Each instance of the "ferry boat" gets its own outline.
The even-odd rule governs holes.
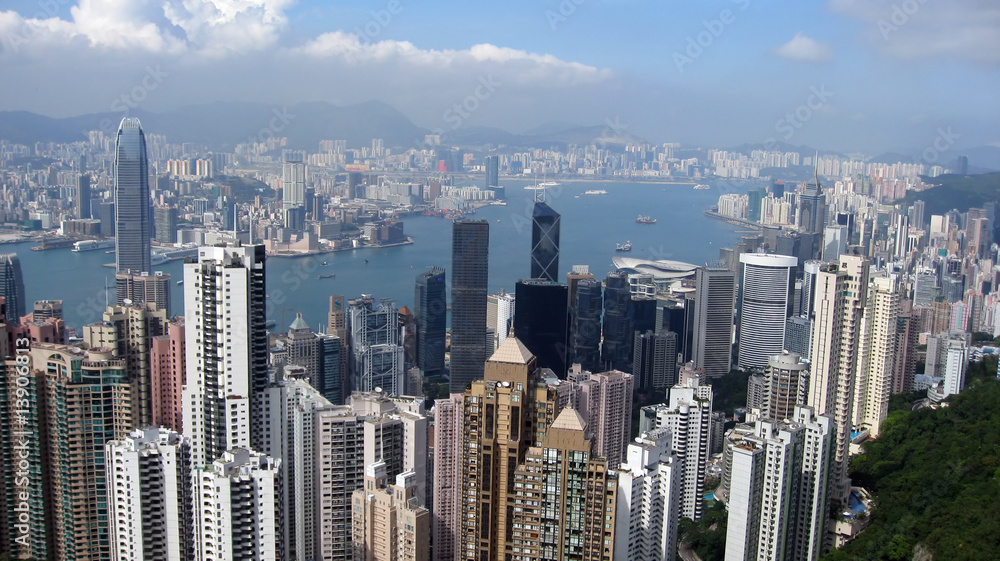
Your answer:
[[[76,252],[81,252],[104,249],[115,247],[115,240],[110,239],[108,240],[84,240],[75,242],[71,251]]]
[[[586,195],[606,195],[608,191],[601,189],[597,189],[599,190],[589,190],[584,193]]]
[[[694,186],[694,190],[708,190],[712,187],[706,184],[698,184]]]
[[[538,184],[538,187],[545,188],[555,187],[560,185],[560,183],[556,182],[549,181],[547,182],[543,182]]]
[[[658,221],[650,216],[640,215],[636,218],[636,223],[643,224],[654,224]]]
[[[630,252],[632,248],[631,242],[629,241],[628,241],[624,243],[626,244],[616,244],[616,246],[615,251],[620,252]]]
[[[328,274],[326,275],[318,275],[317,279],[330,279],[335,278],[336,275],[334,274]]]

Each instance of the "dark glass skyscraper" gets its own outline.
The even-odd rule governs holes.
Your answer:
[[[577,282],[573,298],[571,310],[571,338],[570,342],[571,352],[568,361],[581,364],[584,369],[593,372],[601,372],[600,350],[601,328],[601,319],[603,302],[601,282],[594,279],[582,279]]]
[[[78,185],[76,203],[77,217],[81,219],[87,219],[91,218],[91,200],[90,175],[83,173],[78,178]]]
[[[489,223],[485,220],[456,220],[453,225],[451,342],[450,390],[454,393],[463,392],[471,380],[482,379],[486,357],[486,330],[489,242]]]
[[[626,273],[619,271],[613,271],[608,274],[605,281],[603,330],[604,337],[601,355],[602,362],[606,368],[632,372],[632,366],[634,335],[630,289]]]
[[[115,220],[116,252],[116,271],[151,272],[150,258],[150,194],[148,182],[148,167],[144,135],[140,125],[139,119],[126,117],[122,120],[117,134],[114,167]]]
[[[486,188],[499,186],[499,156],[495,155],[485,157],[486,177]]]
[[[544,279],[527,279],[516,282],[514,334],[537,359],[537,367],[551,368],[559,378],[564,379],[567,374],[566,354],[568,349],[567,342],[567,286]]]
[[[559,254],[560,215],[556,212],[543,201],[536,200],[532,215],[531,277],[535,279],[543,279],[557,283]]]
[[[25,288],[19,259],[16,253],[0,255],[0,295],[6,299],[6,323],[10,325],[19,324],[20,318],[26,314]]]
[[[416,277],[414,308],[417,322],[417,346],[416,350],[417,366],[425,376],[435,376],[444,373],[447,317],[446,276],[444,269],[436,267]]]

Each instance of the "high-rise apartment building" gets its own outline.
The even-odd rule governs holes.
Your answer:
[[[485,220],[457,220],[453,223],[452,254],[452,278],[451,347],[450,386],[452,392],[463,392],[470,382],[482,378],[486,354],[486,307],[488,280],[489,234],[489,222]]]
[[[198,251],[198,261],[184,264],[186,375],[186,385],[183,392],[183,425],[185,433],[192,441],[192,456],[195,467],[208,466],[226,451],[237,448],[260,448],[263,417],[254,398],[268,386],[269,378],[267,360],[268,342],[265,321],[265,291],[264,246],[201,247]]]
[[[643,333],[636,331],[634,344],[633,375],[636,379],[636,386],[643,389],[665,390],[677,384],[677,358],[678,342],[677,334],[671,331],[652,332],[648,330]]]
[[[63,319],[63,300],[39,300],[34,302],[32,314],[34,321],[42,320],[49,318]]]
[[[485,157],[486,178],[486,188],[499,186],[499,155],[490,155]]]
[[[574,386],[574,395],[566,405],[572,405],[583,418],[593,439],[593,455],[607,458],[610,466],[615,466],[624,459],[631,432],[631,415],[635,385],[635,376],[619,371],[612,371],[597,373],[584,371],[575,375],[571,374],[569,382]],[[568,382],[559,382],[559,389],[565,386]]]
[[[502,288],[499,293],[488,295],[487,300],[487,332],[493,333],[493,345],[489,348],[490,354],[509,336],[513,323],[515,311],[515,295],[508,293]]]
[[[708,377],[712,378],[723,376],[730,371],[732,363],[732,333],[736,294],[735,289],[735,275],[727,269],[719,268],[699,268],[696,273],[696,292],[693,323],[693,347],[692,358],[697,368],[704,368]]]
[[[416,497],[415,473],[407,471],[395,476],[395,484],[389,483],[386,462],[379,461],[366,466],[364,487],[353,492],[352,506],[354,561],[430,561],[430,549],[431,513]]]
[[[416,352],[416,364],[426,378],[444,374],[447,319],[446,273],[443,268],[434,267],[427,272],[419,274],[416,278],[414,308],[417,323]]]
[[[531,272],[531,279],[544,279],[550,282],[558,282],[560,221],[561,216],[542,200],[536,200],[533,208],[532,217]]]
[[[11,325],[18,325],[21,319],[26,313],[26,297],[20,261],[16,253],[0,254],[0,296],[6,300],[6,324]]]
[[[126,117],[121,121],[116,138],[114,167],[115,227],[114,234],[116,238],[116,272],[147,273],[151,271],[151,247],[150,243],[151,225],[150,209],[151,205],[148,178],[148,167],[145,137],[138,118]]]
[[[185,330],[184,317],[169,321],[163,335],[152,337],[150,356],[150,381],[152,405],[152,425],[166,428],[183,433],[183,396],[182,391],[186,381],[185,370],[186,366],[185,347]]]
[[[673,451],[680,460],[682,469],[681,484],[680,515],[695,520],[700,519],[703,511],[703,492],[711,446],[712,388],[707,385],[700,385],[697,379],[690,377],[685,385],[674,386],[668,391],[668,403],[643,407],[640,413],[640,432],[649,432],[655,429],[664,428],[670,432]]]
[[[738,365],[741,369],[766,367],[769,357],[780,353],[784,348],[786,320],[791,311],[794,275],[798,260],[794,257],[759,253],[743,253],[739,258],[742,265],[739,310],[740,319],[738,339]]]
[[[663,429],[657,429],[641,435],[628,445],[627,458],[617,473],[617,506],[615,518],[615,547],[614,560],[619,561],[658,561],[671,558],[676,555],[677,548],[680,498],[681,467],[679,458],[671,453],[670,431]]]
[[[169,561],[185,561],[195,558],[192,476],[189,441],[176,431],[161,427],[136,430],[126,438],[108,442],[105,448],[108,516],[111,528],[112,559],[123,561],[143,561],[149,559]]]
[[[896,275],[872,278],[868,287],[867,303],[863,314],[859,342],[860,346],[858,368],[856,376],[853,411],[853,429],[868,430],[872,437],[878,437],[881,423],[888,415],[896,365],[900,352],[897,346],[901,299],[899,282]]]
[[[126,299],[132,304],[141,304],[145,303],[156,304],[157,308],[164,311],[169,316],[171,311],[170,307],[171,275],[158,271],[152,274],[121,272],[117,273],[115,277],[116,284],[117,306],[126,305]]]
[[[399,395],[403,393],[405,369],[404,364],[404,349],[399,339],[398,314],[392,300],[382,298],[376,306],[374,298],[369,295],[364,295],[360,298],[349,300],[348,315],[349,342],[351,354],[352,390],[361,392],[383,391],[391,395]]]
[[[305,206],[306,165],[298,156],[290,155],[283,163],[282,170],[282,188],[283,208],[286,209]]]
[[[866,258],[856,255],[842,255],[838,261],[824,265],[817,274],[814,301],[815,320],[813,331],[809,405],[819,415],[830,415],[833,419],[836,436],[835,463],[830,482],[834,488],[831,498],[845,505],[851,488],[847,472],[850,435],[854,418],[853,411],[856,373],[859,361],[860,334],[863,314],[867,303],[869,263]]]
[[[761,414],[764,419],[779,421],[791,418],[797,405],[804,405],[808,400],[807,390],[809,386],[809,365],[797,353],[783,352],[769,358],[768,365],[765,371],[761,400]],[[751,392],[748,391],[748,404]]]

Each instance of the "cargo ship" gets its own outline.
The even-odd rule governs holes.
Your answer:
[[[115,240],[111,239],[106,240],[84,240],[75,242],[71,251],[76,252],[81,252],[113,248],[115,247]]]
[[[636,218],[636,223],[643,224],[654,224],[658,221],[650,216],[640,215]]]
[[[626,244],[616,244],[616,246],[615,251],[620,252],[630,252],[632,248],[631,242],[629,241],[628,241],[624,243]]]

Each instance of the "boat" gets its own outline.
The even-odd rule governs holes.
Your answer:
[[[97,250],[111,248],[115,248],[115,240],[111,239],[107,240],[84,240],[75,242],[71,251],[76,252],[81,252]],[[109,252],[114,254],[114,251]]]
[[[636,223],[643,224],[654,224],[658,221],[650,216],[640,215],[636,218]]]
[[[598,189],[596,190],[589,190],[584,193],[586,195],[606,195],[607,191],[602,189]]]
[[[615,251],[622,252],[630,252],[632,248],[631,242],[629,241],[628,241],[624,243],[626,244],[616,244],[616,246]]]
[[[696,190],[708,190],[712,187],[706,184],[698,184],[693,188]]]
[[[489,204],[496,206],[507,206],[507,203],[504,201],[494,201]]]
[[[328,262],[327,261],[323,261],[321,264],[321,266],[327,266],[328,264]]]
[[[183,280],[179,280],[175,283],[178,285],[182,285],[183,284]]]
[[[167,255],[160,253],[151,253],[150,265],[159,265],[167,262],[168,260]]]
[[[524,187],[525,190],[542,190],[546,188],[543,184],[539,184],[537,185],[529,185]]]
[[[337,275],[333,274],[330,274],[326,275],[320,275],[316,278],[321,279],[331,279],[335,277]]]
[[[265,329],[270,329],[276,326],[276,322],[273,320],[267,320],[265,324]]]
[[[548,182],[543,182],[538,184],[538,187],[544,188],[555,187],[560,185],[560,183],[550,181]]]

